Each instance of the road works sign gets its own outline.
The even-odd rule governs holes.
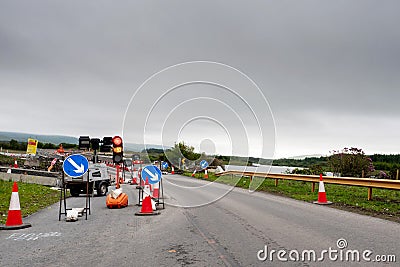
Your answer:
[[[162,162],[162,167],[163,169],[167,169],[168,167],[168,162]]]
[[[79,154],[73,154],[75,155],[71,155],[64,160],[63,167],[63,171],[69,176],[74,178],[75,177],[79,177],[83,175],[87,172],[89,165],[87,158]]]
[[[159,168],[153,165],[148,165],[150,166],[146,166],[142,169],[141,176],[142,180],[145,181],[146,181],[147,178],[149,184],[153,184],[158,183],[161,179],[162,174]]]
[[[201,168],[204,169],[208,167],[209,165],[207,161],[206,160],[202,160],[200,163]]]
[[[36,155],[37,149],[38,140],[33,139],[29,138],[28,139],[27,151],[26,154],[32,155]]]

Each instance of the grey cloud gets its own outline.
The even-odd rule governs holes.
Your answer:
[[[353,133],[363,134],[358,131],[360,122],[372,121],[378,127],[360,127],[369,132],[368,138],[358,144],[374,152],[398,152],[399,142],[390,133],[398,129],[400,70],[400,42],[398,9],[400,4],[396,1],[259,1],[250,2],[214,1],[189,2],[185,1],[114,1],[3,1],[0,5],[0,90],[1,95],[0,122],[4,130],[53,134],[73,134],[88,133],[99,136],[121,132],[123,115],[130,98],[141,83],[154,73],[170,65],[191,60],[210,60],[232,65],[250,76],[260,87],[270,103],[277,123],[278,154],[289,155],[313,150],[324,153],[331,139],[334,147],[354,141]],[[345,119],[348,135],[330,131],[332,125],[339,125]],[[307,135],[311,126],[316,126],[313,132],[325,137],[314,143]],[[157,97],[148,90],[149,100]],[[375,135],[381,139],[377,146]],[[293,144],[298,148],[291,148],[286,144]],[[246,95],[250,100],[257,96]],[[378,126],[385,127],[384,133]],[[388,117],[393,123],[386,123]]]

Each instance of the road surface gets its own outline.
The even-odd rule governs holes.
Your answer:
[[[32,224],[31,228],[14,231],[0,231],[0,266],[187,266],[344,266],[398,266],[400,246],[399,238],[400,224],[370,217],[258,192],[252,193],[242,189],[176,175],[164,175],[163,185],[166,207],[159,216],[139,217],[133,214],[141,208],[136,206],[138,196],[136,187],[131,185],[122,185],[123,191],[129,195],[129,207],[122,209],[108,209],[105,205],[105,197],[92,197],[92,211],[87,220],[81,218],[76,222],[58,221],[58,203],[23,220]],[[387,263],[367,262],[361,257],[365,250],[369,259],[374,260],[376,255],[396,255],[397,263]],[[76,198],[68,198],[67,207],[84,207],[85,200],[84,196]],[[360,262],[346,261],[346,254],[350,249],[349,258],[356,249],[360,253]],[[270,257],[271,250],[281,251],[278,259],[278,253],[274,252],[272,258],[265,256],[265,249]],[[339,250],[337,242],[340,239],[345,239],[338,243],[341,248],[347,243],[347,247]],[[302,254],[306,260],[301,262]],[[315,250],[315,262],[312,258]],[[295,259],[299,254],[299,262]]]

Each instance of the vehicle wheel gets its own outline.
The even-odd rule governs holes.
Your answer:
[[[74,188],[70,188],[70,194],[74,197],[80,196],[79,195],[79,191],[81,190]]]
[[[97,190],[97,195],[100,196],[105,196],[108,190],[106,183],[101,183]]]

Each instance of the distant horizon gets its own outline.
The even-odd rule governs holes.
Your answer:
[[[12,138],[8,140],[3,140],[3,134],[11,134],[9,135],[16,134],[25,135],[35,139],[35,136],[40,136],[61,138],[65,138],[76,139],[76,142],[71,144],[77,144],[80,136],[76,136],[57,134],[45,134],[25,132],[4,131],[0,131],[0,141],[9,141],[16,138],[18,142],[23,142],[28,141],[17,138],[19,137]],[[250,157],[264,159],[268,160],[289,159],[298,159],[300,160],[306,158],[317,157],[327,157],[331,153],[316,153],[308,154],[288,155],[272,158],[267,158],[249,155],[230,155],[217,153],[213,155],[217,155],[235,157]],[[149,146],[148,150],[149,149],[161,149],[166,146],[159,144],[148,144],[127,142],[125,143],[128,147],[130,145],[137,146]],[[366,155],[382,154],[383,155],[396,155],[400,153],[384,153],[380,152],[368,153],[364,151]],[[49,142],[57,145],[63,142]],[[195,150],[196,153],[202,153],[202,151]],[[139,148],[140,152],[145,148]],[[43,141],[39,140],[39,142],[47,142],[49,141]],[[133,152],[138,152],[136,151],[129,150]],[[98,136],[92,138],[97,138]],[[63,143],[68,143],[67,141]],[[193,146],[186,142],[189,145]],[[341,150],[342,148],[338,148]]]

